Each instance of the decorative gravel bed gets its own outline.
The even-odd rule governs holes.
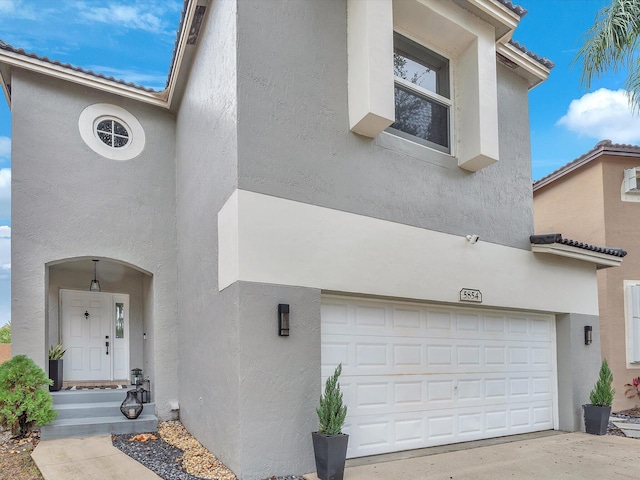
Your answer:
[[[158,432],[136,435],[130,434],[112,435],[112,442],[114,446],[152,471],[165,480],[237,480],[233,472],[208,451],[196,440],[190,434],[179,421],[163,422],[159,425]],[[288,475],[277,477],[268,477],[263,480],[305,480],[303,476]]]

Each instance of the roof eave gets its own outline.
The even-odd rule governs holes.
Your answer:
[[[509,43],[498,43],[496,46],[496,53],[502,55],[509,62],[515,64],[514,71],[519,75],[527,80],[530,90],[546,80],[550,73],[550,69]]]
[[[579,260],[595,264],[598,269],[621,266],[623,258],[605,253],[596,252],[583,249],[558,243],[551,243],[549,244],[531,244],[531,251],[534,253],[542,253],[555,255]]]
[[[548,175],[533,183],[533,190],[534,192],[552,183],[556,180],[578,169],[604,155],[631,157],[640,157],[640,147],[631,145],[614,145],[607,141],[601,141],[591,150],[585,154],[561,167]]]
[[[509,40],[520,21],[521,17],[498,0],[454,0],[457,4],[493,26],[495,30],[495,40]]]
[[[190,69],[194,59],[197,46],[197,42],[189,43],[189,38],[192,34],[191,29],[197,8],[200,6],[208,7],[209,0],[187,0],[186,10],[177,44],[167,83],[167,109],[175,110],[180,102],[186,85],[186,74]],[[204,23],[200,26],[200,30],[204,27]]]
[[[181,99],[186,81],[184,73],[189,70],[194,58],[197,42],[189,43],[191,28],[195,13],[198,6],[207,6],[210,0],[185,0],[184,18],[181,23],[181,27],[176,44],[175,52],[165,90],[157,92],[145,90],[122,82],[81,71],[18,52],[7,50],[0,50],[0,78],[7,103],[11,106],[11,68],[20,68],[110,93],[160,107],[174,110]]]
[[[166,107],[167,103],[167,90],[159,92],[150,92],[131,86],[65,67],[10,51],[0,50],[0,64],[4,65],[2,77],[3,90],[10,106],[10,99],[11,69],[19,68],[70,82],[104,91],[157,106]]]

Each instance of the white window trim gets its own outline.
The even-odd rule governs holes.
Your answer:
[[[145,134],[142,126],[135,116],[126,110],[118,106],[110,104],[99,103],[87,106],[81,113],[78,120],[78,126],[81,138],[93,151],[106,158],[113,160],[123,161],[130,160],[138,156],[144,149],[146,142]],[[129,133],[129,140],[125,146],[115,148],[107,145],[96,135],[96,127],[101,120],[112,119],[123,124]]]
[[[640,369],[640,361],[634,361],[634,356],[640,357],[640,352],[636,355],[634,355],[634,335],[640,335],[640,331],[636,332],[634,328],[633,307],[632,302],[633,300],[630,287],[636,286],[640,287],[640,280],[623,280],[625,330],[626,362],[627,369]],[[637,322],[639,326],[640,328],[640,322]]]
[[[497,80],[495,30],[490,24],[453,3],[434,0],[347,0],[348,100],[350,130],[373,139],[395,122],[395,105],[393,63],[393,30],[411,38],[409,31],[414,33],[413,40],[437,52],[432,46],[440,46],[450,61],[450,81],[452,85],[453,110],[450,115],[451,129],[451,147],[460,168],[474,172],[498,162],[499,156]],[[455,72],[451,70],[451,63],[456,65]],[[436,150],[430,149],[426,159]],[[464,136],[454,134],[454,132],[464,132]]]

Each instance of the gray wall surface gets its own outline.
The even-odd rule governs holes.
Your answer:
[[[240,341],[240,418],[242,457],[242,469],[235,473],[244,480],[259,480],[271,475],[301,474],[315,471],[311,432],[318,430],[318,421],[315,409],[318,405],[321,389],[320,291],[313,289],[240,282],[239,295]],[[290,337],[279,337],[277,331],[277,306],[280,302],[290,305]]]
[[[178,260],[179,267],[177,289],[180,325],[178,333],[180,410],[181,422],[207,448],[238,474],[241,466],[240,423],[239,413],[240,405],[240,348],[238,310],[238,286],[234,285],[218,293],[217,276],[217,212],[237,186],[236,135],[236,50],[235,1],[219,0],[210,3],[198,43],[195,59],[177,117],[176,147]]]
[[[347,92],[346,1],[270,1],[251,0],[238,3],[238,188],[452,234],[477,233],[485,241],[527,249],[533,229],[527,83],[502,65],[498,65],[500,162],[473,174],[459,168],[456,159],[383,133],[375,141],[349,132]],[[460,141],[464,141],[464,132],[457,132]]]
[[[45,327],[47,302],[45,264],[63,259],[79,257],[114,259],[130,264],[153,274],[155,368],[163,374],[154,385],[159,414],[165,417],[167,401],[176,398],[177,380],[176,296],[175,173],[175,117],[169,112],[65,82],[16,69],[12,77],[12,237],[12,308],[14,351],[32,357],[41,367],[45,365],[47,342]],[[78,128],[78,117],[85,107],[95,103],[111,103],[125,108],[139,120],[146,133],[146,148],[137,158],[125,162],[109,160],[93,152],[81,139]]]
[[[582,405],[589,403],[589,394],[598,378],[601,361],[599,320],[597,316],[570,314],[556,315],[558,382],[558,399],[559,429],[567,431],[584,431],[584,425]],[[592,325],[593,344],[589,345],[584,344],[584,325]]]

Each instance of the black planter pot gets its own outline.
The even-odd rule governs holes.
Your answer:
[[[312,432],[312,437],[314,449],[317,475],[320,480],[343,480],[348,440],[348,435],[344,434],[332,435],[326,435],[316,432]]]
[[[49,376],[52,381],[53,379],[53,385],[48,386],[50,391],[57,391],[61,390],[63,382],[63,359],[54,360],[50,359],[49,362]]]
[[[604,435],[607,433],[609,418],[611,411],[611,406],[599,406],[587,404],[583,405],[584,413],[585,427],[586,433],[597,435]]]

